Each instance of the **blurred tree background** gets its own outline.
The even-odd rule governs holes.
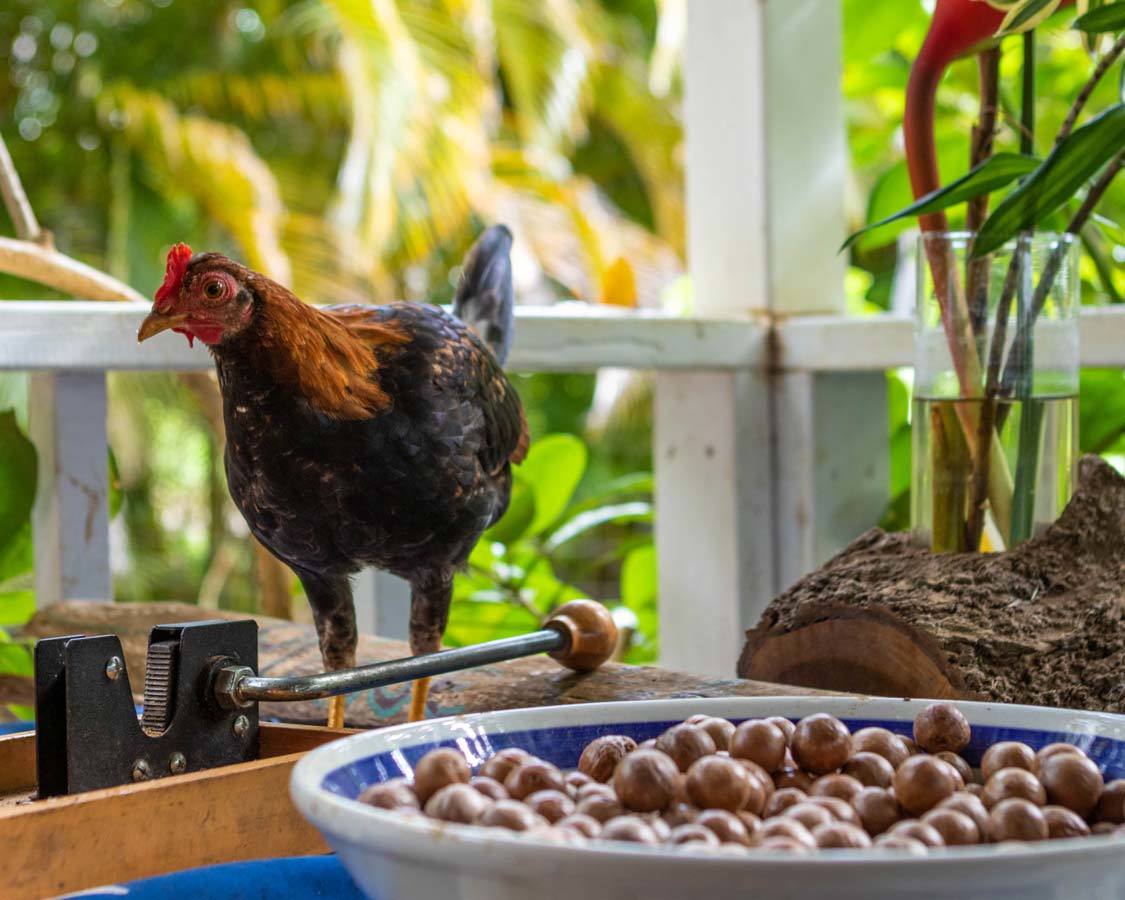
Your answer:
[[[0,126],[38,214],[61,248],[150,294],[161,280],[164,254],[174,240],[222,250],[288,284],[310,302],[450,301],[461,257],[484,224],[503,221],[516,233],[515,276],[521,303],[548,304],[566,300],[656,306],[683,271],[683,199],[677,53],[683,4],[633,0],[534,2],[530,0],[260,0],[11,0],[0,7]],[[594,419],[595,374],[518,377],[532,431],[542,447],[524,471],[546,466],[549,475],[520,478],[511,516],[459,583],[460,612],[449,636],[455,644],[496,630],[525,630],[531,617],[580,592],[617,604],[624,590],[649,636],[655,631],[655,561],[651,548],[651,488],[647,408],[626,402],[628,379],[605,379]],[[114,585],[119,600],[177,599],[225,608],[303,614],[304,603],[277,602],[277,565],[262,565],[223,485],[221,425],[210,377],[167,374],[110,376],[111,464],[121,503],[112,525]],[[32,611],[27,491],[0,510],[0,626],[18,624]],[[0,486],[34,483],[34,460],[26,441],[26,381],[7,375],[0,386],[0,408],[16,412],[0,422],[0,443],[22,452],[0,454]],[[0,298],[51,298],[42,287],[0,277]],[[637,631],[632,658],[652,658],[655,648]],[[282,574],[281,592],[295,594],[298,583]]]
[[[448,301],[462,255],[484,223],[504,221],[514,229],[517,292],[522,303],[590,302],[689,309],[684,259],[680,54],[685,0],[8,0],[0,8],[0,126],[40,218],[63,250],[151,294],[161,279],[165,251],[174,240],[222,250],[287,283],[311,302],[382,302],[397,298]],[[650,661],[656,654],[655,557],[651,539],[650,392],[645,376],[607,373],[518,377],[537,448],[521,472],[510,514],[482,542],[460,581],[449,637],[454,644],[525,629],[557,603],[583,593],[613,605],[632,634],[628,659]],[[110,464],[114,480],[113,563],[119,600],[174,599],[248,611],[258,609],[268,580],[226,495],[212,389],[204,376],[124,375],[110,377]],[[844,81],[852,162],[846,189],[851,229],[878,219],[909,201],[900,129],[907,72],[924,34],[928,14],[924,0],[844,0]],[[24,621],[32,609],[28,508],[35,461],[26,440],[26,383],[19,375],[0,378],[0,671],[27,667],[27,654],[1,628]],[[864,315],[897,307],[894,277],[904,223],[872,232],[852,248],[846,289],[851,312]],[[1125,289],[1123,231],[1125,181],[1118,179],[1099,222],[1084,237],[1083,302],[1120,302]],[[1048,24],[1040,28],[1039,113],[1043,135],[1052,134],[1091,65],[1075,33]],[[956,64],[941,90],[937,126],[945,181],[968,170],[968,136],[977,111],[975,62]],[[1121,371],[1083,375],[1083,446],[1125,461],[1125,394]],[[893,466],[888,525],[902,526],[909,478],[909,372],[891,372],[889,421]],[[1004,58],[1002,142],[1012,143],[1018,53]],[[49,290],[0,276],[0,298],[50,298]],[[1118,84],[1106,78],[1092,104],[1111,101]]]

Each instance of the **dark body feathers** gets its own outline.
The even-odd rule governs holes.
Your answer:
[[[502,516],[509,502],[511,466],[526,453],[527,431],[520,401],[490,349],[464,323],[435,306],[409,304],[314,309],[250,272],[249,286],[259,294],[255,319],[246,330],[213,348],[222,392],[227,435],[226,464],[229,491],[256,538],[298,573],[313,606],[326,663],[334,669],[354,665],[355,627],[348,576],[365,566],[375,566],[405,578],[412,586],[411,642],[415,652],[437,650],[447,620],[454,570],[463,564],[483,531]],[[363,413],[355,414],[356,383],[349,370],[360,364],[377,389],[366,398]],[[511,337],[510,275],[506,319],[497,326]],[[277,359],[297,346],[313,358]],[[312,330],[326,328],[333,338],[325,343]],[[324,343],[324,359],[314,357]]]
[[[496,226],[485,232],[467,255],[454,301],[454,314],[468,325],[488,343],[498,361],[502,364],[506,361],[511,344],[514,300],[510,259],[511,233],[503,226]]]

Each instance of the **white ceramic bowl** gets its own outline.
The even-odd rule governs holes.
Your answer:
[[[705,857],[685,851],[617,843],[579,847],[542,844],[509,832],[400,817],[354,800],[367,785],[411,773],[414,762],[437,746],[457,746],[473,768],[497,750],[516,745],[563,768],[574,768],[583,745],[602,733],[626,733],[641,741],[700,711],[736,720],[774,715],[796,719],[820,711],[838,716],[854,730],[875,724],[909,735],[914,717],[928,702],[885,699],[783,697],[667,700],[566,706],[460,716],[358,734],[315,750],[295,766],[290,789],[298,809],[317,826],[364,892],[377,900],[649,900],[828,897],[836,900],[975,898],[1033,900],[1119,900],[1125,896],[1125,841],[1112,837],[952,848],[914,859],[889,850],[835,850],[802,857],[761,851],[745,858]],[[1080,745],[1102,766],[1107,779],[1125,777],[1125,716],[967,702],[958,704],[973,726],[973,741],[964,756],[975,765],[984,747],[999,740],[1021,740],[1036,748],[1060,740]]]

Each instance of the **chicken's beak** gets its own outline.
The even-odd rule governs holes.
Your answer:
[[[155,335],[164,331],[181,326],[186,323],[188,316],[184,314],[164,313],[154,310],[142,322],[137,335],[138,342],[142,342]]]

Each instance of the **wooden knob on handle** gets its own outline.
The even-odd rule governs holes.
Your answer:
[[[567,603],[557,609],[543,627],[564,633],[568,639],[567,646],[548,654],[565,666],[579,672],[590,671],[597,668],[611,657],[617,645],[617,630],[610,611],[603,605],[591,600],[575,600]]]

